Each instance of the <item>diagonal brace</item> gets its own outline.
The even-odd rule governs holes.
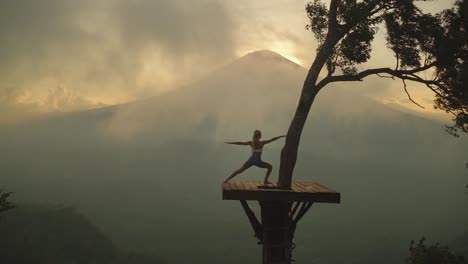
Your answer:
[[[294,224],[297,224],[301,218],[305,215],[312,205],[314,203],[310,202],[304,202],[301,207],[294,220],[293,219]]]
[[[263,242],[263,229],[262,225],[257,218],[254,213],[250,208],[246,200],[240,200],[242,206],[250,222],[253,229],[254,229],[255,235],[259,240],[258,244],[262,244]]]
[[[294,214],[293,213],[290,217],[290,238],[292,241],[297,224],[299,221],[307,212],[313,204],[313,202],[302,202],[301,205],[301,207],[297,213],[297,214],[294,218]],[[295,212],[297,209],[299,203],[297,203],[293,211]]]
[[[300,204],[300,202],[296,202],[295,204],[293,203],[291,204],[290,208],[290,212],[289,216],[291,222],[293,218],[294,220],[294,216]]]

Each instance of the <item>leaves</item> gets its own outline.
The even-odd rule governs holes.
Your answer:
[[[408,81],[422,83],[435,93],[434,107],[445,111],[453,115],[453,125],[447,127],[448,132],[457,136],[459,130],[468,133],[468,87],[466,80],[468,73],[468,36],[467,32],[468,22],[464,13],[468,4],[461,0],[456,0],[454,7],[437,14],[425,13],[416,6],[417,0],[389,0],[385,1],[373,0],[341,0],[333,1],[329,9],[319,0],[315,0],[305,6],[310,23],[305,27],[313,32],[319,43],[318,51],[326,50],[327,58],[325,65],[328,73],[326,82],[320,80],[321,88],[332,81],[361,80],[358,76],[366,77],[369,72],[365,70],[359,74],[357,66],[371,59],[372,42],[379,27],[384,26],[386,30],[387,47],[395,53],[396,65],[370,71],[377,75],[383,73],[393,73],[393,77]],[[338,68],[342,74],[352,78],[332,78]],[[425,73],[424,77],[417,74]],[[391,72],[390,68],[396,69]],[[421,69],[416,71],[412,69]]]
[[[436,88],[442,92],[435,98],[435,106],[440,109],[450,112],[454,115],[453,120],[455,124],[451,128],[455,133],[459,130],[468,134],[468,87],[466,79],[468,75],[468,41],[466,21],[463,20],[464,16],[462,5],[466,5],[462,1],[458,1],[454,8],[445,11],[440,15],[441,23],[444,29],[440,40],[440,46],[435,55],[439,64],[437,68],[437,75],[440,82],[440,86]]]
[[[327,62],[327,67],[330,75],[335,72],[336,67],[339,67],[344,74],[352,75],[356,73],[356,65],[370,60],[371,44],[377,31],[376,24],[382,19],[373,17],[368,17],[364,15],[363,10],[366,4],[362,2],[359,3],[355,0],[346,0],[340,2],[337,8],[337,23],[336,33],[339,34],[345,29],[347,25],[355,24],[355,27],[350,27],[349,31],[344,34],[343,38],[334,49]],[[319,50],[324,42],[328,33],[329,24],[328,17],[329,11],[320,0],[316,0],[306,5],[306,9],[310,22],[305,28],[312,31],[319,42]]]
[[[417,244],[413,241],[412,241],[409,249],[410,253],[409,259],[408,257],[406,261],[409,264],[465,264],[466,262],[462,256],[458,256],[449,251],[448,247],[442,246],[438,243],[428,246],[425,243],[426,238],[422,237]]]
[[[11,193],[2,193],[2,190],[0,190],[0,213],[1,213],[5,211],[9,210],[15,207],[12,203],[8,201],[9,196],[13,193],[9,192]]]
[[[315,0],[306,5],[306,11],[309,18],[311,22],[310,24],[306,25],[306,29],[312,31],[319,42],[319,48],[323,43],[325,39],[327,31],[328,25],[328,10],[324,4],[319,0]]]

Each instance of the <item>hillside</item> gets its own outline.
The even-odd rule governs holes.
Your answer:
[[[91,263],[110,264],[155,264],[166,263],[161,260],[125,251],[118,248],[95,226],[83,216],[70,208],[55,208],[31,206],[19,206],[21,207],[4,214],[0,220],[0,263],[5,264],[28,264],[32,263],[43,264]]]

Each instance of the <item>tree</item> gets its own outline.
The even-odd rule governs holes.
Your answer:
[[[11,194],[12,193],[6,193],[1,191],[3,190],[0,190],[0,213],[2,213],[15,207],[12,203],[8,201],[8,199]]]
[[[328,8],[319,0],[315,0],[306,5],[306,11],[311,23],[305,27],[312,31],[319,43],[316,56],[307,74],[296,111],[287,133],[285,144],[282,150],[279,174],[279,187],[289,190],[296,161],[301,134],[311,106],[317,94],[331,83],[360,81],[369,76],[375,75],[384,78],[400,79],[409,99],[413,101],[407,90],[407,84],[414,82],[422,84],[435,93],[434,107],[453,114],[453,125],[447,127],[448,132],[457,136],[459,131],[468,132],[468,90],[466,86],[468,46],[467,36],[466,1],[456,0],[452,8],[436,14],[425,14],[415,4],[416,0],[331,0]],[[358,71],[358,65],[366,62],[371,58],[372,42],[377,31],[383,25],[386,29],[386,39],[388,48],[392,50],[395,56],[395,64],[382,68],[371,68]],[[319,79],[322,70],[326,71],[326,76]]]
[[[465,260],[462,256],[458,256],[453,253],[446,247],[444,247],[437,243],[429,246],[425,245],[425,239],[423,236],[417,244],[413,241],[411,241],[410,250],[409,248],[410,254],[406,261],[409,264],[466,264]]]
[[[465,164],[466,168],[468,168],[468,163]],[[468,184],[464,187],[468,188]]]

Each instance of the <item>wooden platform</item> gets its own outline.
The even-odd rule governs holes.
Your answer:
[[[336,192],[336,191],[317,183],[292,182],[291,190],[283,190],[276,188],[260,188],[263,184],[262,182],[242,181],[231,181],[222,185],[223,200],[248,200],[271,201],[291,201],[306,202],[329,203],[340,203],[340,193]]]

